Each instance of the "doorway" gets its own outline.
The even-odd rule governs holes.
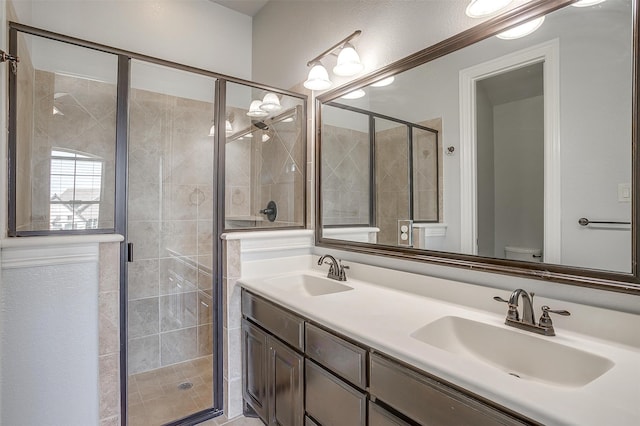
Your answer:
[[[541,252],[532,260],[550,263],[560,263],[561,257],[559,102],[559,43],[557,39],[533,47],[512,53],[488,62],[460,71],[461,199],[461,249],[463,253],[504,258],[507,245],[518,248],[538,245]],[[488,169],[488,159],[495,161],[495,146],[481,143],[480,139],[493,140],[493,127],[487,128],[483,112],[478,110],[478,103],[490,104],[486,91],[489,86],[493,87],[493,97],[503,103],[518,102],[528,98],[539,98],[529,104],[541,103],[535,111],[543,117],[534,124],[524,124],[518,129],[513,127],[510,135],[503,132],[502,136],[518,142],[507,145],[510,149],[520,145],[519,156],[523,156],[532,146],[523,143],[523,128],[528,126],[530,135],[542,133],[542,156],[536,167],[530,167],[530,176],[537,175],[542,168],[542,178],[536,177],[543,193],[528,200],[522,191],[529,191],[526,186],[508,188],[520,198],[525,198],[519,210],[530,213],[542,207],[542,224],[532,228],[542,228],[542,242],[539,230],[523,232],[524,226],[511,225],[508,235],[516,235],[517,241],[511,243],[496,234],[496,199],[507,198],[496,194],[495,183],[497,179],[494,168]],[[514,80],[528,75],[531,83],[512,91],[503,90],[509,79]],[[513,182],[510,176],[515,171],[505,168],[499,177],[501,185],[507,185]],[[492,184],[493,190],[488,198],[480,198],[480,192],[486,193]],[[513,207],[506,205],[499,208],[512,215]],[[535,200],[538,204],[536,208],[529,208]],[[527,156],[525,163],[529,165],[533,164]],[[515,111],[504,109],[503,113],[508,114]],[[500,155],[508,153],[500,147]]]

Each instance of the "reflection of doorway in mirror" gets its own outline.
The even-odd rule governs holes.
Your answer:
[[[543,63],[542,62],[494,75],[476,82],[476,103],[477,203],[477,254],[481,256],[533,261],[539,259],[543,244],[544,162],[544,124]]]
[[[536,262],[560,263],[560,169],[558,127],[558,40],[554,40],[460,71],[461,121],[461,185],[462,189],[461,234],[461,249],[466,253],[499,258],[512,258]]]

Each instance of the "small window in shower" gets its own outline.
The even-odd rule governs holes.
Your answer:
[[[103,159],[85,154],[59,149],[53,149],[51,153],[50,182],[50,230],[93,229],[97,229],[99,220],[103,173]]]

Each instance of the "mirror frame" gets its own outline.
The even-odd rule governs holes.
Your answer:
[[[632,92],[632,216],[632,251],[631,273],[624,273],[555,264],[536,263],[485,257],[449,252],[380,245],[334,239],[323,237],[322,216],[321,168],[322,160],[322,104],[332,101],[347,93],[380,80],[434,60],[497,34],[530,19],[545,15],[574,3],[579,0],[533,0],[442,41],[316,97],[315,102],[315,200],[316,204],[315,235],[315,246],[365,254],[390,257],[433,264],[515,276],[631,294],[640,295],[640,271],[638,267],[640,250],[639,222],[640,202],[640,181],[638,149],[638,98],[640,58],[640,32],[638,25],[640,18],[640,0],[632,0],[633,49]]]

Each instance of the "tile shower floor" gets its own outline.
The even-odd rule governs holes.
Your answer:
[[[128,412],[130,426],[150,426],[161,425],[188,415],[211,407],[213,403],[213,380],[212,355],[194,360],[130,376],[128,380]],[[191,382],[191,387],[183,385]]]

